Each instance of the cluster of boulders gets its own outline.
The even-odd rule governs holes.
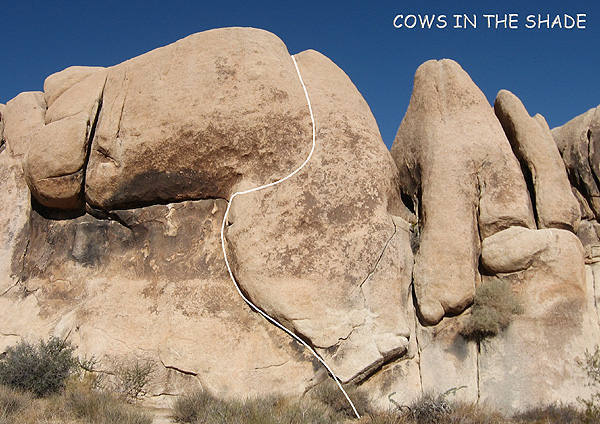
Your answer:
[[[600,325],[595,299],[596,258],[600,256],[600,157],[600,113],[596,108],[551,131],[542,115],[531,117],[517,96],[502,89],[493,107],[462,68],[452,60],[426,61],[416,72],[412,99],[389,154],[368,105],[344,72],[321,53],[310,50],[295,55],[316,119],[316,150],[307,165],[292,178],[272,188],[236,197],[225,225],[226,244],[234,276],[250,299],[313,346],[344,382],[360,383],[380,406],[387,406],[392,392],[396,402],[407,402],[426,392],[462,387],[456,395],[466,400],[487,401],[509,411],[539,402],[572,401],[589,391],[576,360],[600,340]],[[225,267],[219,239],[221,224],[230,194],[278,180],[302,163],[311,149],[312,127],[308,106],[291,57],[281,39],[265,31],[247,28],[226,28],[196,34],[109,68],[71,67],[46,78],[43,92],[23,92],[0,108],[0,174],[3,180],[0,210],[0,349],[19,341],[53,335],[68,336],[83,354],[104,358],[135,356],[161,364],[153,383],[153,399],[160,401],[197,385],[226,397],[277,392],[297,395],[328,377],[318,363],[300,346],[255,313],[239,297]],[[461,336],[479,285],[494,280],[506,281],[523,302],[523,310],[502,334],[482,342]]]

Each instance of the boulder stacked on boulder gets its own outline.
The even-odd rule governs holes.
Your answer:
[[[368,105],[346,74],[324,55],[310,49],[296,55],[316,119],[316,150],[305,168],[280,185],[234,198],[225,227],[225,243],[236,280],[250,299],[314,347],[342,381],[362,384],[380,406],[389,407],[389,396],[404,404],[426,392],[462,387],[456,395],[469,402],[484,399],[506,410],[523,408],[530,402],[573,401],[587,390],[575,360],[599,338],[599,315],[594,300],[600,248],[598,173],[598,113],[596,108],[551,132],[541,114],[532,118],[515,94],[502,90],[493,108],[466,72],[454,60],[428,61],[417,69],[412,97],[389,154]],[[107,360],[127,356],[143,357],[160,365],[150,392],[158,404],[196,385],[222,396],[299,394],[328,377],[321,366],[296,343],[245,305],[229,278],[220,247],[220,228],[230,194],[278,180],[300,166],[311,149],[312,127],[306,98],[285,44],[272,33],[249,28],[226,28],[199,33],[111,67],[71,67],[47,77],[43,92],[25,92],[0,107],[0,312],[0,349],[22,338],[68,335],[83,353]],[[462,335],[473,314],[478,286],[500,280],[522,301],[522,313],[489,340],[476,340]]]

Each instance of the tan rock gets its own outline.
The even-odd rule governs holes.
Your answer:
[[[0,186],[0,230],[0,295],[8,293],[11,289],[15,289],[19,274],[23,265],[23,254],[28,241],[20,236],[22,232],[27,232],[29,227],[29,216],[31,207],[29,190],[25,181],[20,161],[11,155],[7,149],[0,148],[0,178],[2,182]]]
[[[501,90],[496,97],[494,108],[497,116],[517,157],[528,170],[535,193],[535,206],[537,213],[536,217],[539,228],[561,228],[576,232],[580,218],[579,204],[573,195],[564,164],[547,125],[540,123],[544,117],[532,118],[518,98],[508,90]]]
[[[365,101],[347,76],[331,61],[314,50],[295,55],[309,93],[318,129],[316,150],[309,164],[292,178],[273,188],[237,197],[233,202],[227,234],[235,274],[250,297],[267,311],[311,341],[329,361],[334,371],[343,381],[364,379],[385,361],[403,355],[409,344],[410,329],[405,302],[410,286],[412,263],[409,218],[395,187],[396,168],[382,141],[375,121]],[[302,162],[302,158],[288,169],[288,173]],[[310,130],[303,143],[310,143]],[[349,162],[354,172],[346,172]],[[267,182],[256,181],[254,186]]]
[[[101,100],[107,73],[105,70],[100,70],[85,78],[64,91],[47,109],[45,117],[45,123],[47,124],[83,113],[89,117],[95,117]]]
[[[61,71],[48,76],[44,82],[44,98],[49,109],[57,98],[62,95],[65,91],[79,82],[92,75],[105,69],[101,67],[75,66],[71,66]]]
[[[4,104],[0,104],[0,143],[4,144],[3,134],[4,128],[4,122],[3,115],[6,106]]]
[[[226,199],[235,190],[258,186],[289,174],[304,161],[311,147],[312,129],[306,98],[288,51],[278,37],[261,30],[233,28],[200,33],[108,69],[104,91],[100,91],[102,71],[91,75],[55,96],[46,115],[48,124],[37,132],[26,167],[36,197],[52,208],[63,208],[74,198],[85,169],[87,214],[34,208],[29,234],[22,236],[30,243],[19,274],[25,292],[37,293],[23,320],[13,322],[0,312],[0,326],[17,335],[71,334],[83,351],[102,356],[144,352],[159,360],[170,370],[179,369],[196,376],[203,386],[228,396],[276,391],[300,393],[307,388],[319,367],[287,336],[247,309],[227,277],[218,237]],[[413,260],[410,244],[412,216],[403,205],[397,189],[397,170],[366,102],[346,75],[328,59],[313,50],[296,55],[310,94],[318,126],[316,153],[305,169],[279,187],[235,198],[226,233],[230,259],[241,286],[256,303],[313,344],[343,380],[363,380],[387,362],[406,355],[415,340],[412,304],[408,304]],[[84,141],[94,133],[87,111],[100,92],[102,105],[86,169]],[[6,310],[15,311],[23,299],[3,299]],[[219,196],[219,200],[183,200]],[[158,393],[174,389],[165,383]]]
[[[549,232],[538,231],[520,227],[510,227],[491,236],[483,240],[481,254],[481,262],[484,267],[492,273],[509,273],[521,271],[528,269],[542,252],[550,247],[555,238],[553,234]]]
[[[541,127],[544,132],[548,131],[549,132],[551,131],[549,126],[545,117],[539,113],[536,113],[533,117],[533,118],[537,124]]]
[[[417,199],[421,225],[419,249],[417,253],[414,274],[415,290],[421,316],[425,323],[434,324],[440,321],[444,315],[460,313],[472,302],[475,286],[480,279],[478,268],[480,233],[483,238],[512,225],[535,226],[526,186],[520,168],[501,127],[484,95],[456,62],[446,59],[441,61],[429,61],[420,66],[416,73],[411,100],[392,147],[392,153],[401,174],[400,185],[403,190]]]
[[[595,259],[595,257],[599,256],[600,242],[600,224],[594,220],[593,221],[587,220],[582,220],[577,232],[577,235],[584,248],[586,260],[587,263]]]
[[[24,162],[24,168],[28,184],[33,195],[39,203],[49,208],[66,209],[80,209],[83,205],[83,184],[85,173],[84,166],[87,160],[88,148],[96,124],[98,112],[102,102],[102,94],[106,77],[106,71],[102,69],[96,70],[65,70],[66,75],[49,77],[50,95],[54,100],[45,113],[45,125],[32,132],[30,137],[28,153]],[[74,84],[67,88],[56,97],[58,82]],[[77,82],[72,81],[80,75],[84,78]],[[87,77],[81,73],[92,72]]]
[[[24,163],[24,169],[29,187],[34,197],[43,205],[51,208],[68,209],[75,209],[81,207],[83,199],[82,194],[84,171],[83,167],[87,156],[87,149],[92,123],[87,112],[82,112],[78,114],[46,125],[34,132],[31,138],[31,146]]]
[[[159,365],[150,394],[176,393],[199,386],[225,397],[240,397],[272,393],[301,395],[315,373],[311,359],[286,335],[249,310],[238,295],[227,275],[220,250],[219,230],[226,204],[220,200],[206,200],[119,211],[102,219],[87,215],[69,219],[47,219],[33,210],[29,228],[15,237],[20,241],[29,241],[29,248],[18,251],[23,260],[15,276],[21,281],[19,288],[0,298],[0,328],[3,334],[13,334],[33,340],[52,334],[69,337],[80,349],[80,354],[93,355],[100,359],[103,369],[110,369],[111,357],[147,358]],[[0,347],[15,342],[15,338],[0,335]],[[162,407],[171,405],[172,397],[162,398]]]
[[[575,235],[565,230],[546,229],[534,231],[550,239],[546,249],[540,251],[526,270],[490,278],[501,278],[510,282],[522,301],[524,313],[515,317],[507,330],[481,344],[480,365],[480,401],[493,403],[497,407],[507,412],[558,402],[577,404],[577,397],[588,398],[591,388],[586,386],[586,377],[576,361],[583,356],[586,349],[592,350],[600,335],[593,299],[593,288],[586,282],[581,244]],[[530,232],[520,232],[523,237],[508,237],[498,244],[505,242],[504,250],[508,252],[532,241]]]
[[[469,314],[463,314],[457,317],[448,317],[435,326],[428,327],[418,326],[417,338],[419,343],[419,353],[422,389],[423,393],[443,394],[452,389],[457,389],[453,396],[448,399],[475,403],[478,399],[478,349],[477,344],[462,337],[460,332]]]
[[[270,32],[249,28],[225,28],[198,33],[120,64],[109,69],[103,100],[103,104],[87,170],[85,191],[89,204],[105,209],[178,200],[205,198],[229,198],[233,185],[244,182],[254,185],[274,180],[283,176],[304,160],[310,148],[311,130],[308,108],[292,61],[283,42]]]
[[[593,137],[593,133],[600,132],[600,128],[592,132],[592,128],[597,128],[600,121],[600,107],[589,110],[583,114],[574,118],[562,126],[553,129],[552,134],[566,166],[570,181],[583,196],[594,213],[596,218],[600,218],[600,191],[596,181],[600,173],[598,169],[600,159],[598,155],[599,149],[597,145],[600,141],[598,136]]]
[[[18,158],[22,158],[28,152],[30,138],[32,133],[44,125],[44,118],[46,107],[43,93],[39,92],[23,92],[8,102],[3,113],[4,119],[4,138],[9,152]]]

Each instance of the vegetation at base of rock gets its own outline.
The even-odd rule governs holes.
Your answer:
[[[594,414],[586,410],[579,409],[571,405],[552,404],[541,407],[535,407],[523,412],[519,413],[514,416],[514,420],[518,423],[537,424],[591,424],[599,422],[600,415]]]
[[[79,361],[74,354],[74,347],[67,341],[56,337],[52,337],[47,341],[42,340],[36,345],[23,341],[14,346],[8,347],[5,354],[0,361],[0,384],[19,390],[27,391],[38,397],[47,396],[59,392],[64,388],[67,378],[77,370]]]
[[[252,424],[299,424],[303,423],[316,424],[327,424],[340,421],[321,403],[308,399],[295,401],[276,396],[261,398],[251,398],[244,400],[225,400],[219,399],[205,391],[199,391],[179,397],[174,403],[172,417],[176,423],[207,424],[235,424],[239,423]]]
[[[600,348],[597,344],[592,354],[586,349],[584,360],[577,360],[578,365],[585,371],[588,377],[588,386],[596,388],[596,392],[591,395],[589,399],[578,398],[579,402],[583,405],[586,415],[593,418],[600,423]]]
[[[462,328],[461,333],[465,338],[473,340],[481,340],[495,336],[508,327],[514,315],[522,314],[523,310],[522,306],[517,296],[513,292],[509,283],[500,279],[492,279],[481,284],[476,290],[474,301],[469,318]]]
[[[311,391],[311,398],[323,404],[332,410],[335,415],[343,416],[351,418],[355,417],[355,414],[347,400],[337,385],[333,380],[326,380]],[[370,403],[368,395],[365,391],[358,388],[355,386],[349,385],[344,388],[360,415],[371,413]]]
[[[78,379],[70,379],[61,393],[47,396],[43,398],[37,398],[28,393],[4,386],[0,386],[0,424],[38,424],[42,423],[63,424],[152,424],[152,417],[138,408],[123,402],[121,398],[110,393],[90,389],[89,385]]]
[[[509,424],[588,424],[598,423],[598,416],[590,416],[586,410],[567,405],[550,405],[529,409],[511,417],[507,417],[487,405],[450,400],[447,392],[443,394],[425,394],[420,398],[408,405],[393,405],[388,411],[377,411],[371,410],[359,420],[349,416],[346,410],[334,410],[337,400],[334,396],[334,403],[328,397],[333,396],[328,387],[324,393],[326,397],[320,400],[316,399],[317,390],[299,400],[288,399],[281,397],[253,398],[244,401],[218,399],[206,391],[198,391],[179,397],[173,405],[172,419],[177,423],[188,424],[235,424],[239,423],[252,424],[294,424],[298,423],[319,424]]]
[[[136,358],[132,359],[124,359],[114,360],[112,366],[113,371],[112,390],[125,398],[129,402],[135,402],[147,394],[147,388],[152,380],[156,365],[153,361]]]

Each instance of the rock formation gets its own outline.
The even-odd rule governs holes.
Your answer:
[[[498,121],[485,97],[458,64],[450,60],[425,62],[416,72],[413,92],[407,113],[402,121],[392,148],[392,154],[400,170],[400,188],[414,198],[418,206],[420,234],[419,248],[415,260],[414,283],[420,313],[425,323],[436,324],[446,315],[461,313],[472,302],[475,288],[481,279],[477,269],[481,239],[512,225],[535,226],[525,183],[516,159]]]
[[[465,71],[453,60],[428,61],[416,71],[413,94],[390,154],[383,143],[370,108],[346,74],[324,55],[310,49],[295,56],[311,101],[317,126],[316,148],[310,161],[298,174],[278,186],[234,198],[225,228],[226,248],[237,282],[251,300],[313,346],[342,380],[361,384],[381,407],[389,406],[388,396],[404,404],[426,391],[442,392],[458,387],[457,396],[468,401],[484,400],[510,411],[538,402],[573,401],[588,390],[575,360],[597,343],[600,330],[595,298],[600,242],[598,225],[598,115],[594,109],[551,132],[541,114],[531,117],[517,96],[501,90],[493,108]],[[0,347],[53,334],[70,338],[83,354],[95,355],[105,363],[129,355],[161,364],[152,386],[155,402],[197,385],[226,397],[280,392],[296,396],[327,377],[320,365],[296,343],[249,308],[238,295],[225,269],[219,235],[230,194],[278,180],[303,162],[311,147],[311,122],[305,96],[285,44],[271,33],[249,28],[226,28],[196,34],[109,68],[74,66],[47,77],[43,92],[24,92],[0,107],[0,173],[3,180],[0,209]],[[504,331],[487,341],[462,337],[478,285],[495,280],[507,281],[523,303],[523,311]]]

